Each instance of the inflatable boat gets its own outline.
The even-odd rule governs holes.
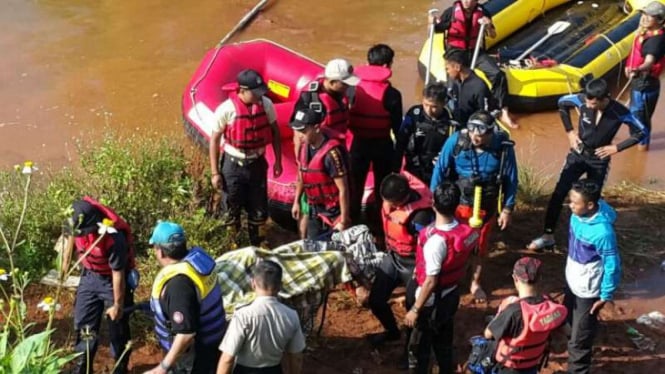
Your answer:
[[[581,90],[581,80],[590,74],[596,77],[606,76],[616,69],[628,55],[639,21],[641,9],[653,0],[629,0],[625,1],[611,0],[580,1],[560,0],[489,0],[483,7],[491,14],[497,33],[496,38],[485,37],[485,41],[489,54],[496,55],[506,75],[509,89],[509,104],[512,109],[529,112],[555,108],[558,98],[563,95]],[[446,82],[445,62],[442,58],[444,53],[443,34],[439,33],[434,35],[430,79]],[[423,44],[418,63],[420,75],[424,78],[429,57],[429,38]],[[560,24],[566,24],[563,30],[553,31]],[[542,40],[538,47],[530,51],[531,47]],[[524,58],[518,58],[526,52],[530,53]]]
[[[185,89],[182,99],[182,111],[186,132],[199,144],[207,150],[214,122],[214,110],[227,98],[230,91],[221,89],[223,86],[236,81],[237,74],[244,69],[252,69],[258,71],[267,83],[269,90],[267,96],[274,102],[281,139],[283,174],[278,178],[274,178],[271,171],[274,160],[272,146],[268,146],[266,157],[269,164],[268,181],[268,195],[271,217],[279,224],[292,227],[291,208],[294,200],[297,169],[294,155],[293,132],[289,126],[289,121],[294,106],[302,90],[310,81],[323,74],[324,66],[313,60],[274,42],[266,40],[254,40],[245,42],[224,45],[208,51]],[[363,199],[363,209],[374,201],[372,172],[368,176]],[[351,136],[347,136],[347,142],[351,142]]]

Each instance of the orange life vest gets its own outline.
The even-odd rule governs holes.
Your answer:
[[[103,238],[99,241],[81,261],[85,268],[101,275],[111,275],[112,270],[109,264],[110,251],[115,242],[112,234],[105,234]],[[129,224],[110,208],[105,206],[88,196],[86,196],[82,199],[87,202],[100,211],[104,217],[113,221],[113,228],[124,234],[128,249],[127,270],[135,269],[135,260],[134,239]],[[82,236],[76,237],[75,242],[76,251],[79,256],[83,256],[90,247],[100,236],[96,231]]]
[[[391,70],[382,66],[363,65],[356,68],[354,72],[362,79],[356,89],[355,101],[353,106],[350,111],[350,119],[349,128],[354,135],[363,138],[390,138],[391,122],[390,113],[385,109],[383,99],[386,91],[390,86],[389,78],[393,75]]]
[[[391,211],[387,203],[384,203],[381,212],[386,245],[387,248],[394,251],[401,256],[412,256],[416,249],[417,239],[417,235],[412,235],[408,229],[407,224],[413,215],[418,211],[432,208],[432,195],[430,190],[421,182],[409,174],[405,174],[409,182],[409,187],[419,195],[419,199]]]
[[[496,361],[500,364],[508,368],[519,369],[525,369],[535,367],[540,363],[546,348],[550,334],[554,330],[559,327],[565,322],[567,314],[567,309],[562,305],[554,302],[546,298],[544,301],[538,304],[530,304],[523,300],[519,299],[515,300],[514,295],[511,300],[520,303],[524,328],[518,337],[513,338],[505,337],[499,339],[495,356]]]
[[[642,48],[645,41],[651,37],[663,34],[665,29],[660,28],[656,30],[638,30],[637,35],[634,40],[631,51],[627,59],[626,66],[629,68],[636,68],[644,63],[645,58],[642,52]],[[649,72],[649,75],[655,78],[659,77],[665,67],[665,55],[661,59],[653,63]]]
[[[326,170],[325,165],[325,158],[332,149],[337,147],[344,148],[338,139],[330,138],[319,148],[311,159],[308,159],[308,155],[307,144],[301,143],[298,154],[299,163],[299,169],[302,174],[302,180],[305,194],[310,205],[322,205],[328,208],[339,206],[339,190],[333,179]]]
[[[453,11],[451,23],[446,36],[447,49],[451,48],[455,48],[467,51],[475,48],[480,30],[480,26],[479,21],[484,15],[480,7],[478,6],[473,10],[471,22],[471,30],[467,29],[467,22],[463,6],[460,1],[456,1],[453,5]]]
[[[444,231],[437,229],[433,223],[421,231],[418,240],[415,269],[414,271],[416,280],[418,285],[422,285],[426,278],[426,265],[423,251],[426,241],[431,237],[435,235],[441,236],[445,241],[447,249],[446,257],[441,265],[441,269],[439,276],[438,285],[441,290],[452,286],[458,283],[465,273],[465,266],[470,255],[478,244],[479,236],[478,231],[471,228],[467,225],[460,223],[450,231]]]
[[[264,147],[272,142],[272,133],[268,119],[261,101],[249,106],[241,101],[236,93],[232,93],[229,97],[234,106],[236,114],[233,122],[224,128],[224,138],[226,142],[235,148],[242,150],[250,150]]]

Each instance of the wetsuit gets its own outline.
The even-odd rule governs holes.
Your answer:
[[[565,95],[559,99],[559,109],[564,128],[567,132],[574,131],[570,115],[570,109],[576,107],[580,112],[578,128],[578,135],[582,142],[576,150],[571,149],[567,156],[566,161],[547,208],[544,230],[547,235],[553,233],[561,211],[563,202],[573,183],[586,173],[586,177],[598,183],[602,187],[606,179],[610,161],[610,157],[601,159],[594,154],[596,149],[611,144],[622,124],[628,125],[634,135],[616,145],[619,152],[620,152],[640,142],[648,133],[644,125],[625,107],[612,98],[599,119],[597,111],[589,108],[585,105],[583,94]]]

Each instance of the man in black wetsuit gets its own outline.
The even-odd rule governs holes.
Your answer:
[[[529,249],[538,250],[555,245],[554,232],[565,198],[574,182],[578,180],[584,173],[588,179],[595,181],[601,188],[606,179],[611,156],[637,144],[648,135],[648,131],[640,120],[635,117],[627,108],[611,98],[607,84],[603,79],[594,79],[586,84],[585,93],[567,95],[560,98],[558,104],[561,118],[570,143],[570,151],[567,156],[566,161],[548,205],[545,218],[544,233],[541,237],[535,239],[528,245]],[[631,128],[631,137],[617,144],[613,144],[613,140],[623,123]],[[578,130],[576,133],[570,117],[570,109],[575,107],[580,110]]]

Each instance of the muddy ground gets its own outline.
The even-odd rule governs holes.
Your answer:
[[[627,258],[623,284],[616,296],[616,304],[605,308],[601,313],[602,324],[594,349],[594,371],[605,373],[661,373],[665,355],[665,336],[635,322],[639,315],[655,310],[665,311],[665,289],[662,285],[665,275],[638,257]],[[337,373],[362,374],[377,373],[391,374],[403,373],[395,366],[403,348],[403,342],[389,344],[375,351],[365,339],[365,334],[381,331],[381,326],[368,309],[357,306],[354,299],[340,287],[331,294],[321,336],[311,335],[305,357],[305,373],[333,374]],[[487,315],[493,314],[502,298],[512,293],[512,283],[509,272],[515,260],[529,252],[522,249],[541,223],[532,217],[541,217],[542,211],[524,211],[515,215],[516,220],[507,232],[497,234],[495,248],[487,262],[483,280],[486,290],[491,293],[488,304],[474,304],[468,292],[468,285],[462,285],[463,297],[456,319],[455,332],[456,360],[462,365],[469,353],[468,338],[483,332]],[[134,351],[131,357],[132,372],[140,373],[158,364],[162,354],[157,347],[150,326],[150,321],[146,316],[137,314],[132,317],[134,336]],[[544,260],[544,291],[561,300],[564,282],[563,275],[565,253],[529,254]],[[57,313],[57,341],[60,346],[71,346],[73,341],[72,318],[73,293],[68,293],[63,299],[63,309]],[[634,346],[626,332],[629,326],[634,327],[658,343],[654,351],[640,351]],[[96,360],[96,372],[107,372],[112,365],[106,343],[106,332],[102,331],[103,339]],[[618,226],[627,225],[642,216],[640,208],[626,208],[620,212]],[[552,373],[566,369],[566,353],[552,355],[549,366],[543,373]],[[27,304],[34,305],[50,290],[41,285],[30,289]],[[393,309],[400,322],[405,313],[399,289],[393,297]],[[275,228],[269,237],[284,242],[293,239],[293,234]],[[31,310],[31,320],[44,321],[45,315]],[[148,286],[144,285],[137,299],[145,298]],[[563,229],[560,242],[565,243]],[[662,251],[662,247],[654,249],[654,253]]]

